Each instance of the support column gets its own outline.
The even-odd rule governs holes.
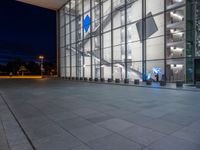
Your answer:
[[[103,8],[102,2],[103,1],[99,0],[100,14],[100,23],[99,32],[100,46],[100,78],[102,78],[102,33],[101,35],[102,31],[102,6]]]
[[[71,0],[69,2],[69,23],[70,37],[70,79],[72,76],[72,34],[71,31],[72,33],[71,29],[72,31],[71,22],[71,12],[72,14],[71,7]]]
[[[166,9],[166,0],[164,0],[164,78],[165,82],[167,78],[166,72],[167,74],[167,44],[166,46],[167,42],[167,31],[166,28],[167,30],[166,18],[167,20],[166,16],[167,18],[166,14],[167,16]]]
[[[146,0],[142,0],[142,63],[143,61],[142,68],[142,77],[143,81],[146,81]]]
[[[127,0],[125,0],[125,63],[124,61],[125,65],[125,80],[129,79],[128,78],[127,71],[127,65],[128,67],[127,60],[127,53],[128,49],[126,48],[128,48],[127,43],[128,43],[127,38]]]
[[[66,32],[66,12],[65,14],[66,10],[65,9],[67,8],[64,7],[64,15],[63,13],[64,17],[64,71],[65,75],[63,76],[67,77],[67,68],[66,61],[67,63],[66,58],[66,49],[67,51],[66,42],[66,35],[67,37]]]
[[[93,77],[93,33],[92,35],[93,29],[93,24],[92,20],[93,16],[92,9],[92,1],[94,0],[90,0],[90,48],[91,58],[89,59],[91,59],[90,63],[91,67],[90,65],[91,70],[91,74],[90,75],[92,79]]]
[[[75,41],[76,55],[75,53],[76,57],[75,55],[76,61],[75,60],[76,66],[76,71],[75,69],[76,73],[76,77],[78,77],[78,64],[77,66],[78,62],[78,58],[77,54],[78,56],[77,51],[77,39],[78,35],[77,37],[78,30],[77,32],[78,27],[78,23],[77,22],[78,18],[77,15],[78,17],[77,12],[77,3],[75,0],[75,25],[76,23],[75,27],[76,25],[75,30],[75,37],[76,41]]]
[[[114,56],[113,58],[113,50],[114,50],[113,46],[114,40],[113,27],[113,0],[111,0],[111,78],[113,81],[114,77],[114,73],[113,60]]]
[[[85,61],[84,57],[85,53],[84,46],[84,0],[82,0],[82,25],[83,23],[82,32],[82,60],[83,58],[82,63],[83,69],[82,67],[83,71],[82,69],[83,73],[82,77],[85,77]]]

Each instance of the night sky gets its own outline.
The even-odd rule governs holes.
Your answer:
[[[43,54],[47,61],[54,62],[56,61],[56,15],[55,11],[50,10],[30,5],[19,2],[12,0],[1,0],[0,3],[0,64],[5,64],[9,61],[13,60],[16,58],[20,58],[24,61],[37,61],[38,55]]]

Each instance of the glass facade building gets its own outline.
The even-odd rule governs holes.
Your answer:
[[[69,0],[59,11],[59,72],[61,77],[79,77],[113,79],[121,79],[119,80],[129,79],[129,81],[136,79],[143,81],[148,80],[165,80],[168,82],[182,81],[193,82],[193,73],[194,71],[193,58],[200,56],[200,36],[199,6],[198,0]]]

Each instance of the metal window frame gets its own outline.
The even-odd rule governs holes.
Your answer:
[[[93,38],[92,34],[93,26],[93,22],[92,21],[93,15],[92,10],[93,12],[92,1],[94,0],[90,0],[90,21],[91,19],[90,24],[90,54],[91,52],[90,61],[90,65],[91,63],[90,70],[91,68],[90,73],[91,78],[93,78]]]
[[[82,31],[82,50],[83,54],[82,59],[82,68],[83,74],[82,72],[82,77],[85,77],[85,59],[84,55],[85,51],[84,38],[84,27],[83,29],[84,25],[84,0],[82,0],[82,26],[83,24]]]
[[[142,77],[143,81],[146,81],[146,63],[147,65],[146,60],[146,0],[142,0]]]

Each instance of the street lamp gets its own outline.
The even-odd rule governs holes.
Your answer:
[[[43,76],[43,72],[44,68],[43,69],[44,56],[42,55],[39,56],[40,62],[40,64],[41,76]]]

